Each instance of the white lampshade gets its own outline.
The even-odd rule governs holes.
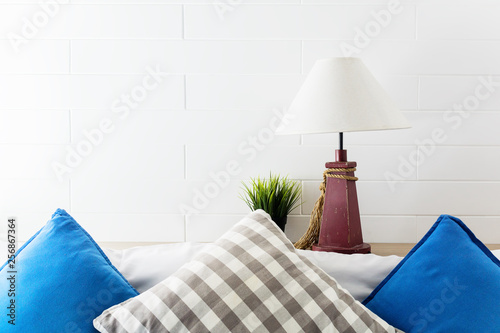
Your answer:
[[[330,58],[318,60],[313,67],[292,103],[287,113],[289,116],[284,119],[276,131],[277,134],[336,133],[341,132],[395,129],[407,128],[412,127],[379,83],[359,58]]]

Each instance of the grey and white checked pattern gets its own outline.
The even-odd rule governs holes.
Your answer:
[[[132,333],[153,332],[263,332],[282,333],[305,332],[396,332],[396,330],[356,301],[329,276],[305,258],[297,254],[292,244],[263,211],[257,211],[246,217],[218,240],[215,247],[185,265],[167,279],[140,295],[105,311],[93,323],[100,332],[128,332]]]

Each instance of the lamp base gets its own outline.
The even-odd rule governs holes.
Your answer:
[[[338,246],[327,246],[323,245],[315,244],[312,245],[312,250],[315,251],[334,252],[346,254],[356,254],[354,253],[366,254],[371,253],[371,245],[367,243],[363,243],[349,248]]]
[[[326,185],[319,237],[318,242],[311,247],[315,251],[337,252],[346,254],[361,253],[371,253],[371,246],[363,241],[357,194],[355,182],[358,179],[353,175],[357,165],[356,162],[347,162],[347,150],[336,150],[336,162],[329,162],[325,165],[327,169],[326,178]]]

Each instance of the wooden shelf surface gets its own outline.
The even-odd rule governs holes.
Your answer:
[[[396,255],[404,257],[416,244],[406,243],[372,243],[372,253],[383,256]],[[491,250],[495,250],[500,249],[500,244],[485,244]]]
[[[416,245],[409,243],[371,243],[372,249],[372,253],[383,256],[394,255],[403,257]],[[125,249],[137,246],[143,246],[160,244],[164,244],[166,243],[152,242],[147,243],[141,242],[100,242],[99,244],[101,247],[119,250],[121,249]],[[491,250],[495,250],[500,249],[500,244],[487,244],[487,247]]]

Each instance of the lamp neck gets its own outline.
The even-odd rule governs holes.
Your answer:
[[[343,149],[343,132],[339,132],[339,148],[335,153],[336,162],[347,162],[347,151]]]
[[[338,162],[347,162],[347,150],[339,149],[335,151],[335,161]]]

